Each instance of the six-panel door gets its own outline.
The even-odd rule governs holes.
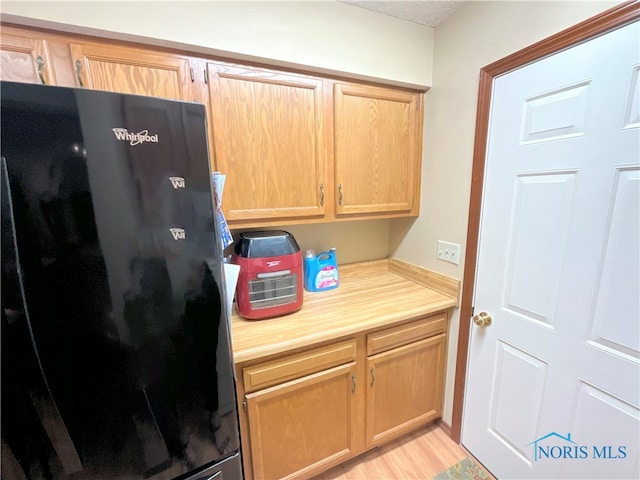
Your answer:
[[[490,312],[494,320],[490,327],[473,326],[471,333],[463,425],[463,443],[497,478],[640,478],[640,321],[640,251],[638,247],[640,231],[640,43],[640,24],[636,22],[500,76],[493,83],[482,205],[481,233],[473,299],[476,311]]]

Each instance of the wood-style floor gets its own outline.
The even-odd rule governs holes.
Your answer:
[[[335,467],[313,478],[313,480],[407,480],[411,479],[422,480],[432,479],[434,476],[468,456],[467,452],[460,446],[453,442],[439,426],[432,424],[426,427],[383,446],[374,449],[356,458]]]

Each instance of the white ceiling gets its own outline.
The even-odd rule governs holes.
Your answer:
[[[418,1],[370,1],[348,0],[338,0],[344,3],[354,6],[397,18],[432,27],[434,27],[446,19],[468,2],[459,0],[435,1],[428,0]]]

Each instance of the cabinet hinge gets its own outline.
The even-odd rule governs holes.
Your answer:
[[[244,397],[243,402],[243,409],[246,414],[247,412],[247,401],[246,397]]]
[[[474,308],[476,307],[472,306],[471,310],[471,314],[472,318],[474,314]]]
[[[205,84],[208,84],[208,72],[205,68],[204,73],[204,80]]]

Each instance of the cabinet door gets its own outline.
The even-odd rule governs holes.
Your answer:
[[[421,99],[420,94],[390,89],[356,85],[336,84],[334,121],[335,135],[335,179],[336,215],[345,215],[397,213],[417,214],[418,205],[421,156]]]
[[[321,217],[325,211],[327,183],[325,179],[326,145],[323,106],[323,80],[315,78],[249,67],[209,62],[208,69],[212,123],[210,135],[213,142],[216,169],[227,175],[223,204],[225,215],[230,222],[243,223],[281,219]]]
[[[445,333],[400,347],[368,358],[367,363],[368,375],[366,425],[366,447],[377,445],[441,416],[443,392],[445,342]]]
[[[134,94],[179,100],[192,101],[189,59],[182,57],[148,50],[129,48],[104,44],[72,43],[71,48],[78,84],[87,88],[122,93]]]
[[[57,84],[50,59],[47,41],[14,35],[3,31],[0,35],[0,56],[1,60],[0,79],[4,80],[27,83]]]
[[[307,477],[314,472],[339,463],[352,455],[354,440],[357,434],[355,420],[356,394],[356,367],[354,362],[330,369],[254,393],[246,396],[254,479],[271,479]]]

